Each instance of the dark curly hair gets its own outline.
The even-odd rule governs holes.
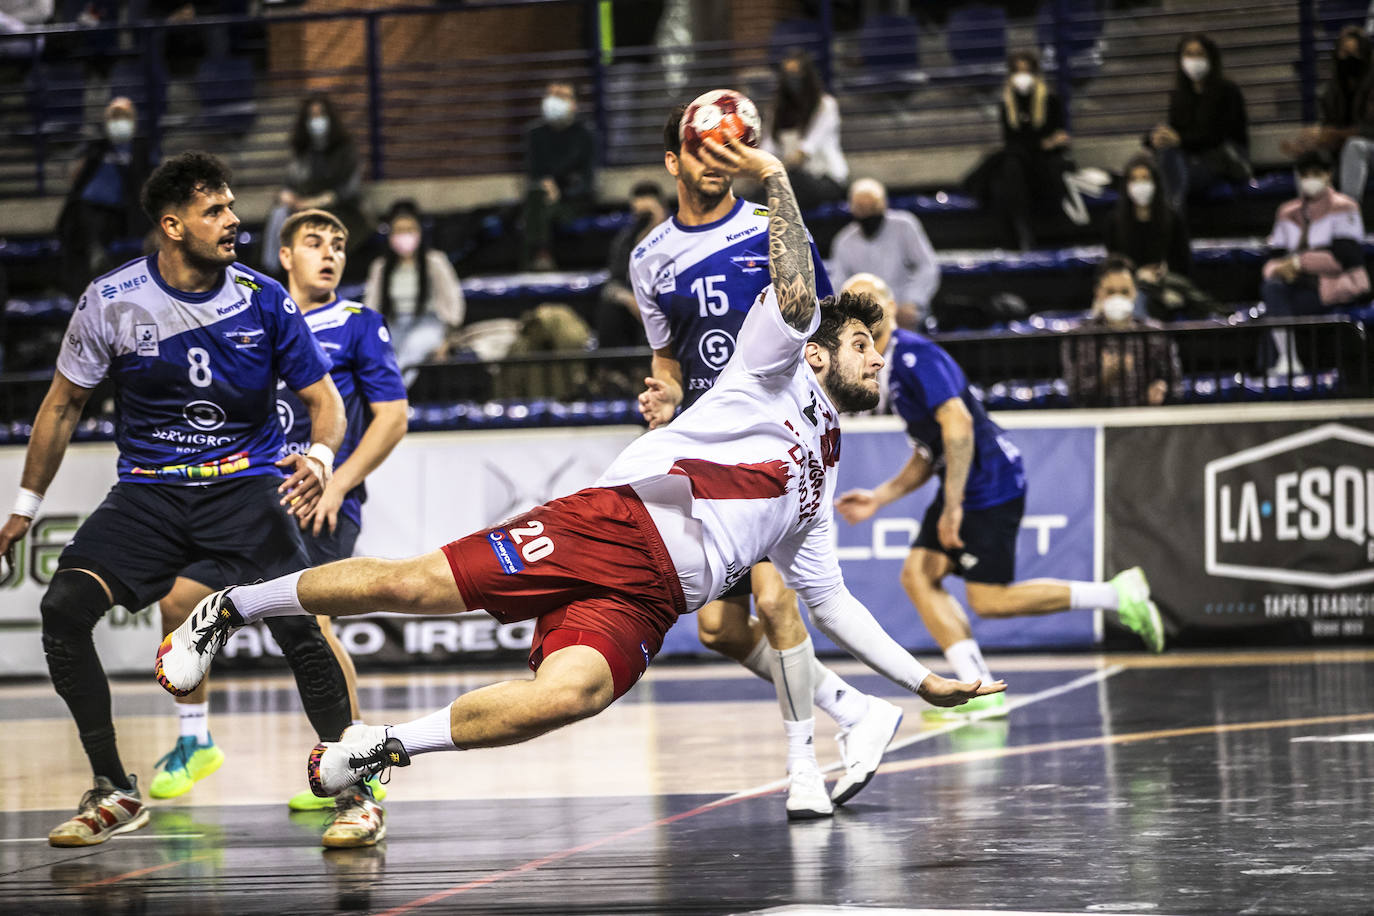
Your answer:
[[[880,303],[872,296],[866,293],[842,292],[820,301],[821,319],[817,331],[808,339],[833,354],[838,351],[840,344],[840,334],[850,321],[858,319],[876,338],[884,319],[884,312]]]
[[[664,124],[663,136],[664,150],[679,155],[681,154],[681,142],[680,125],[687,108],[687,104],[678,104],[671,110]]]
[[[206,152],[192,151],[169,158],[156,168],[143,185],[140,196],[141,208],[155,225],[165,212],[188,204],[198,192],[206,193],[227,189],[232,179],[232,172],[218,157]]]

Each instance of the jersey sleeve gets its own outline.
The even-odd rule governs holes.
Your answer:
[[[920,393],[921,406],[932,413],[941,405],[953,398],[961,398],[967,383],[962,371],[950,356],[942,349],[932,346],[921,353],[910,366],[905,363],[905,353],[900,368],[917,380]]]
[[[745,317],[738,336],[735,360],[739,360],[746,370],[757,376],[777,375],[793,372],[802,357],[803,348],[820,323],[820,308],[815,308],[808,328],[803,331],[796,330],[783,319],[773,286],[770,284],[760,295]]]
[[[265,287],[259,294],[261,307],[264,311],[264,324],[274,335],[273,344],[274,366],[277,375],[294,391],[299,391],[318,381],[331,370],[331,362],[312,332],[299,308],[279,284]]]
[[[812,260],[814,269],[815,285],[818,300],[822,300],[834,294],[835,290],[828,275],[824,262],[813,239],[810,243]]]
[[[655,280],[648,260],[631,261],[630,270],[630,283],[646,333],[647,339],[651,347],[658,349],[667,348],[671,342],[671,331],[667,317],[659,307],[653,288]]]
[[[808,530],[791,538],[769,552],[769,558],[775,565],[788,588],[797,591],[807,590],[826,591],[843,585],[843,577],[834,548],[833,516],[823,512]]]
[[[408,396],[391,341],[391,335],[385,319],[379,314],[366,309],[359,316],[366,318],[357,346],[355,370],[363,398],[369,403],[403,400]]]
[[[89,288],[82,296],[68,326],[56,363],[57,370],[73,383],[83,388],[95,388],[106,375],[112,358],[110,336],[106,327],[100,298]]]

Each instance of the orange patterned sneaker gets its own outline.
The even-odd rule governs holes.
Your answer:
[[[48,840],[50,845],[56,847],[76,847],[96,845],[105,842],[113,836],[139,829],[148,823],[150,815],[139,794],[136,777],[130,776],[134,786],[128,790],[118,788],[106,777],[96,775],[94,787],[83,795],[76,815],[51,831]]]

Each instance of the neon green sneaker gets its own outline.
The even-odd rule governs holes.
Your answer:
[[[331,797],[318,797],[311,790],[306,789],[293,796],[288,802],[289,810],[296,811],[332,810],[336,807],[336,800]],[[386,787],[381,784],[378,776],[374,775],[365,781],[367,785],[371,790],[373,799],[378,802],[384,801],[388,793]]]
[[[1141,567],[1133,567],[1120,573],[1109,581],[1118,596],[1119,605],[1117,615],[1122,625],[1138,634],[1151,652],[1160,653],[1164,650],[1165,637],[1162,619],[1155,603],[1150,600],[1150,587]]]
[[[964,719],[975,713],[979,713],[979,719],[1004,719],[1008,714],[1006,694],[1004,692],[975,697],[956,707],[931,707],[922,711],[922,716],[925,721],[940,722]]]
[[[172,750],[157,761],[158,770],[148,790],[153,798],[166,799],[178,797],[190,791],[194,784],[218,770],[224,761],[224,754],[214,743],[212,738],[204,745],[199,744],[195,736],[181,736]]]

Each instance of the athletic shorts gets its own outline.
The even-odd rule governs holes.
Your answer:
[[[198,560],[212,559],[228,582],[249,582],[294,572],[310,565],[296,521],[279,503],[280,476],[260,475],[195,486],[118,482],[81,526],[59,557],[58,568],[86,569],[99,575],[110,587],[116,602],[132,609],[142,608],[166,595],[179,573]]]
[[[1016,544],[1024,511],[1025,495],[989,507],[965,511],[959,533],[965,547],[955,550],[947,550],[940,544],[938,526],[944,506],[944,495],[942,490],[926,511],[918,533],[911,545],[947,555],[953,563],[953,572],[969,582],[988,584],[1006,584],[1014,581]]]
[[[744,598],[750,598],[752,594],[752,566],[729,588],[715,600],[722,600]]]
[[[311,567],[351,557],[360,531],[358,523],[341,515],[333,532],[322,531],[318,537],[307,531],[300,531]],[[250,581],[230,578],[232,571],[215,558],[206,557],[191,564],[181,571],[178,575],[211,588],[217,589]]]
[[[611,668],[616,699],[631,688],[662,646],[663,637],[686,608],[678,577],[661,538],[638,496],[628,487],[586,489],[535,508],[504,523],[450,543],[443,548],[467,609],[482,609],[502,623],[538,618],[529,659],[530,670],[537,670],[545,657],[570,645],[587,645],[600,653]]]

